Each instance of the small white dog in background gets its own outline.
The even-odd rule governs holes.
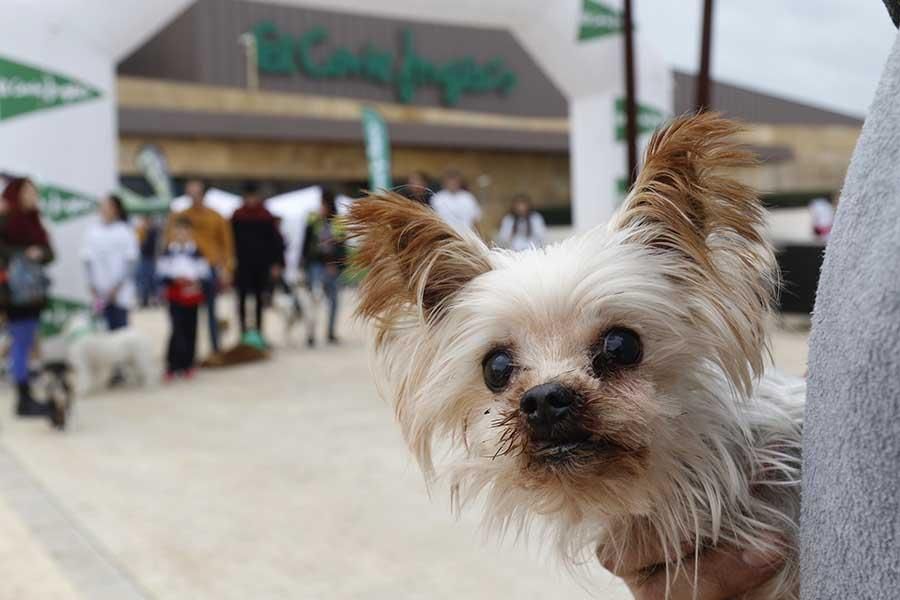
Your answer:
[[[88,315],[82,314],[71,318],[64,331],[64,336],[68,342],[67,358],[75,378],[75,390],[77,395],[81,396],[101,389],[107,385],[116,370],[120,369],[128,382],[133,381],[140,385],[149,385],[159,381],[161,373],[160,367],[153,358],[153,353],[149,343],[141,333],[132,327],[127,327],[113,331],[109,331],[96,328]]]

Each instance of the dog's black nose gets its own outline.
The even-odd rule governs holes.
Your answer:
[[[520,403],[520,409],[530,425],[540,432],[549,433],[553,426],[564,420],[568,416],[571,407],[576,397],[570,389],[558,383],[545,383],[529,389],[522,397]]]

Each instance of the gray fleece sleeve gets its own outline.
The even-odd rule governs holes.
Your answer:
[[[891,599],[900,597],[900,347],[900,37],[890,55],[849,168],[822,271],[815,308],[810,344],[808,394],[803,443],[803,489],[801,530],[802,600]]]

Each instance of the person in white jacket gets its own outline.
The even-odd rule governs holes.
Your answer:
[[[481,208],[477,200],[472,193],[465,189],[462,177],[458,171],[450,170],[445,175],[442,182],[442,189],[433,195],[430,202],[432,208],[445,222],[458,232],[472,231],[479,235],[479,226],[482,216]]]
[[[533,209],[530,198],[525,194],[519,194],[514,197],[511,211],[503,218],[497,239],[498,245],[516,251],[532,248],[540,248],[545,244],[546,224],[541,214]]]
[[[82,250],[82,257],[96,311],[104,317],[109,330],[119,329],[128,325],[128,314],[136,302],[136,287],[134,278],[139,252],[138,240],[135,232],[128,220],[128,216],[121,199],[114,195],[109,195],[100,205],[100,222],[87,233]]]

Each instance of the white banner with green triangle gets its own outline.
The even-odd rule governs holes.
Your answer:
[[[115,158],[115,107],[113,101],[114,72],[108,58],[97,53],[81,41],[69,38],[65,32],[53,32],[52,27],[35,19],[22,18],[0,36],[0,173],[33,178],[40,192],[43,221],[49,232],[56,256],[48,272],[52,282],[50,306],[42,318],[42,331],[48,335],[56,334],[72,312],[86,307],[89,299],[80,258],[80,249],[86,229],[96,220],[97,200],[114,188],[116,167]]]
[[[581,14],[579,19],[578,40],[583,41],[604,37],[622,32],[623,28],[622,11],[598,0],[582,0]]]
[[[100,96],[100,92],[95,88],[57,73],[44,70],[0,56],[0,120],[8,119],[35,111],[50,109],[93,99]]]

